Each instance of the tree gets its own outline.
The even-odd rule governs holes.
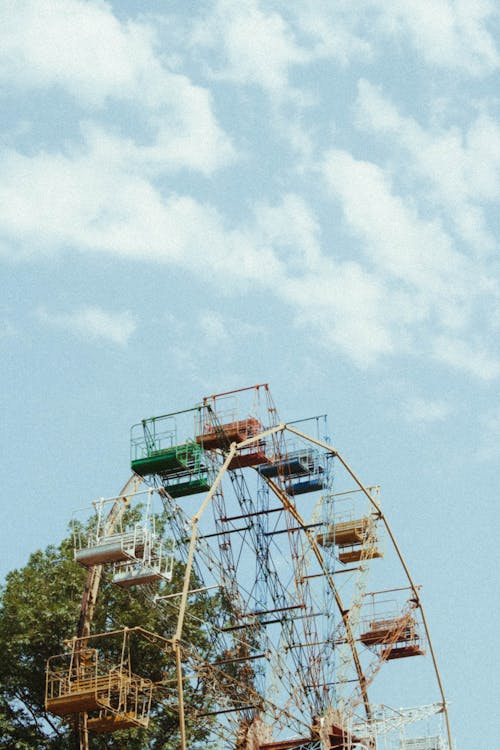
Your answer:
[[[72,723],[46,713],[44,709],[46,658],[64,651],[64,641],[75,635],[86,571],[73,562],[73,541],[67,537],[60,544],[32,554],[24,568],[8,573],[0,597],[0,750],[60,750],[71,747]],[[104,577],[99,594],[94,620],[95,632],[106,632],[116,628],[140,626],[160,635],[169,635],[175,626],[175,608],[169,617],[151,605],[141,593],[140,586],[132,590],[119,588]],[[92,750],[101,750],[105,748],[135,750],[176,748],[178,744],[176,713],[159,704],[155,707],[150,729],[91,736],[90,743]],[[207,647],[204,629],[188,622],[186,626],[188,639],[203,651]],[[195,604],[198,616],[203,620],[213,603],[205,593]],[[203,740],[202,733],[192,725],[192,747]],[[178,562],[173,571],[180,587],[183,573],[182,566]],[[191,704],[201,700],[201,695],[195,690],[186,698]],[[153,652],[146,647],[141,659],[148,661],[154,660]]]

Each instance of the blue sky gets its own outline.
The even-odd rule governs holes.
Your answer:
[[[0,33],[2,152],[0,159],[0,260],[3,278],[0,311],[2,434],[4,453],[1,575],[25,562],[30,552],[62,538],[73,509],[97,496],[115,494],[128,478],[128,429],[143,417],[191,406],[205,394],[268,381],[285,420],[328,411],[334,443],[367,483],[381,483],[383,503],[416,577],[423,584],[428,616],[443,670],[458,748],[476,745],[478,727],[487,727],[500,699],[492,633],[499,613],[496,574],[498,563],[497,467],[500,456],[498,199],[500,194],[500,125],[498,120],[499,12],[494,0],[370,0],[149,2],[74,0],[3,0]]]

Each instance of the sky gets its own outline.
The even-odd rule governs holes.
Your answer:
[[[25,563],[31,552],[63,538],[72,513],[95,497],[116,495],[129,477],[129,427],[139,419],[192,406],[207,394],[268,381],[283,420],[327,413],[333,442],[367,484],[380,483],[382,503],[415,577],[423,586],[423,598],[448,697],[457,748],[474,747],[494,718],[500,700],[494,634],[499,613],[497,475],[500,447],[499,257],[500,134],[498,84],[500,11],[494,0],[240,0],[149,0],[2,0],[0,29],[1,129],[0,184],[0,335],[3,474],[0,576]]]

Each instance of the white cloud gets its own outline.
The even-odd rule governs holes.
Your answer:
[[[476,344],[462,339],[445,336],[437,336],[433,342],[433,356],[437,360],[458,369],[479,379],[486,381],[494,380],[500,376],[500,358],[491,353],[483,343]]]
[[[145,23],[119,22],[106,3],[75,0],[53,0],[49,3],[38,0],[7,0],[2,9],[2,24],[0,28],[0,77],[8,81],[10,87],[50,89],[55,86],[67,92],[82,106],[94,110],[94,117],[111,100],[131,106],[149,134],[149,138],[137,145],[132,137],[120,139],[106,135],[97,127],[97,140],[123,158],[129,158],[142,169],[171,170],[184,167],[208,174],[235,158],[235,151],[229,139],[217,122],[210,93],[205,89],[192,83],[187,76],[169,70],[157,50],[157,42],[153,28]],[[127,131],[126,118],[122,123]]]
[[[388,43],[406,51],[410,44],[417,54],[430,66],[458,71],[471,75],[487,74],[498,68],[500,56],[496,41],[495,24],[498,20],[498,8],[494,0],[421,0],[417,2],[405,0],[337,0],[334,4],[329,0],[316,0],[315,4],[293,3],[281,0],[283,16],[290,14],[308,41],[310,59],[331,58],[345,65],[356,59],[385,55],[384,47]],[[298,38],[305,47],[306,40]]]
[[[208,176],[216,170],[229,164],[237,158],[236,151],[229,138],[218,124],[214,115],[211,96],[207,90],[192,85],[186,77],[172,74],[167,85],[172,102],[164,102],[164,109],[147,108],[143,130],[152,134],[139,142],[132,137],[120,137],[91,121],[82,124],[86,144],[95,152],[100,151],[104,160],[127,165],[128,170],[135,170],[140,174],[157,174],[172,173],[182,169],[198,171]]]
[[[378,17],[374,25],[378,33],[409,38],[416,50],[428,64],[442,66],[473,75],[478,75],[490,72],[498,67],[500,58],[495,42],[494,28],[488,29],[488,20],[497,16],[498,8],[492,0],[420,0],[416,3],[405,0],[367,0],[366,7],[377,9]],[[359,14],[359,6],[354,12]]]
[[[320,225],[312,209],[302,197],[294,193],[285,193],[277,204],[259,203],[256,208],[255,242],[264,247],[271,247],[282,263],[282,271],[269,279],[270,285],[280,299],[294,310],[293,319],[296,325],[311,336],[317,344],[328,349],[341,350],[360,366],[364,367],[374,362],[379,356],[390,353],[394,350],[389,316],[386,311],[387,292],[381,279],[355,262],[337,262],[322,250]]]
[[[136,329],[136,324],[132,315],[129,311],[121,312],[109,312],[97,306],[86,306],[68,313],[52,313],[43,308],[38,309],[38,317],[41,322],[47,325],[74,333],[86,339],[94,340],[102,339],[121,346],[126,345],[129,339]]]
[[[323,172],[332,197],[339,201],[350,229],[363,240],[365,253],[375,267],[387,276],[398,280],[420,293],[420,306],[423,312],[429,303],[434,303],[442,320],[452,325],[454,317],[459,324],[461,315],[458,304],[469,294],[471,266],[466,257],[455,250],[450,238],[438,220],[422,219],[412,202],[406,201],[393,191],[390,176],[374,163],[357,160],[346,151],[332,150],[327,154],[323,164]]]
[[[364,367],[374,363],[380,357],[394,352],[394,344],[387,318],[387,295],[383,282],[368,273],[356,262],[333,263],[324,258],[321,266],[316,273],[306,274],[295,279],[288,278],[280,285],[280,295],[295,311],[295,322],[316,345],[343,352],[359,366]]]
[[[337,2],[333,5],[330,0],[316,0],[314,4],[302,3],[295,4],[284,1],[283,6],[283,11],[288,11],[294,15],[298,27],[310,42],[311,59],[332,59],[345,66],[355,59],[370,60],[373,56],[373,47],[370,41],[349,28],[349,21],[355,20],[351,15],[353,8],[353,3]]]
[[[209,13],[198,21],[192,39],[194,44],[206,45],[221,53],[221,64],[213,74],[218,78],[236,83],[257,85],[276,95],[291,94],[289,86],[289,71],[292,66],[307,62],[310,57],[306,50],[297,43],[292,29],[281,14],[263,7],[258,0],[245,0],[235,3],[230,0],[218,0]]]
[[[293,100],[299,104],[311,104],[311,97],[303,87],[295,86],[292,80],[294,73],[304,67],[320,60],[330,59],[345,66],[355,58],[369,59],[373,53],[371,43],[349,28],[351,18],[344,19],[345,9],[337,6],[333,9],[329,0],[317,0],[313,9],[306,4],[277,1],[272,4],[256,0],[241,0],[237,4],[230,0],[217,0],[198,18],[191,36],[191,42],[196,47],[208,48],[214,51],[218,62],[211,67],[213,77],[234,83],[261,87],[275,98]]]
[[[284,90],[288,83],[288,74],[291,66],[329,58],[345,66],[355,59],[369,59],[376,54],[384,54],[383,47],[387,39],[401,46],[410,44],[427,64],[475,75],[488,74],[499,67],[500,57],[495,38],[494,25],[498,18],[498,8],[493,0],[420,0],[416,3],[405,0],[338,0],[333,4],[328,0],[316,0],[314,5],[281,1],[274,4],[275,10],[257,0],[244,0],[236,4],[228,0],[218,0],[215,12],[204,18],[198,29],[196,40],[214,45],[224,43],[224,64],[222,72],[227,79],[247,83],[256,83],[271,91]]]
[[[424,0],[412,3],[407,0],[361,0],[355,3],[339,0],[334,5],[328,0],[317,0],[312,8],[306,3],[292,3],[281,0],[266,4],[258,0],[245,0],[235,3],[230,0],[216,0],[198,15],[191,38],[192,46],[211,48],[218,57],[218,64],[212,66],[213,74],[218,78],[235,83],[259,86],[275,96],[302,99],[298,89],[293,86],[290,75],[295,68],[328,59],[345,66],[357,59],[369,59],[384,54],[383,45],[388,42],[406,47],[409,43],[427,64],[475,75],[487,74],[498,68],[500,60],[493,27],[499,11],[492,0]]]
[[[358,126],[386,137],[393,153],[395,143],[404,153],[393,164],[393,171],[425,179],[425,187],[433,190],[430,196],[422,189],[421,194],[424,199],[442,208],[453,223],[463,239],[482,253],[486,250],[491,250],[497,245],[492,233],[488,228],[484,209],[488,203],[496,202],[500,196],[500,126],[485,114],[480,114],[465,132],[456,127],[424,129],[415,119],[402,116],[392,102],[385,97],[379,88],[362,79],[358,85]]]
[[[175,264],[203,276],[207,283],[217,281],[219,290],[241,291],[253,283],[271,283],[282,271],[282,264],[272,247],[258,245],[251,227],[231,228],[214,207],[189,196],[172,193],[166,197],[145,177],[129,171],[123,162],[105,161],[105,153],[98,149],[82,154],[67,155],[42,153],[31,158],[9,151],[0,162],[0,245],[9,255],[29,257],[42,253],[55,253],[69,249],[110,254],[135,260]]]
[[[450,404],[442,400],[433,400],[422,398],[411,398],[403,406],[406,419],[410,422],[415,423],[429,423],[443,420],[449,416],[452,410]]]
[[[123,95],[129,95],[136,86],[134,62],[138,54],[146,61],[151,59],[149,54],[150,42],[139,33],[142,28],[134,24],[124,33],[118,21],[104,4],[92,2],[84,3],[79,0],[52,0],[48,2],[37,0],[5,0],[2,9],[2,25],[0,33],[1,69],[2,77],[30,87],[60,85],[93,106],[100,106],[108,95],[121,91]]]

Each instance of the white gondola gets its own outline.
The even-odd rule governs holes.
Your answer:
[[[145,547],[142,559],[134,562],[116,563],[112,580],[115,584],[125,588],[137,585],[142,585],[162,580],[170,581],[172,579],[174,555],[173,552],[173,546],[162,544],[161,540],[153,540],[152,544]]]
[[[151,532],[137,523],[133,530],[101,537],[95,536],[93,540],[88,539],[89,545],[75,550],[75,560],[82,565],[88,567],[101,564],[113,563],[121,561],[132,560],[142,555],[146,546],[151,543]]]
[[[113,533],[108,533],[109,525],[107,519],[106,505],[115,502],[116,498],[102,499],[94,503],[96,518],[90,531],[82,530],[81,525],[75,523],[74,528],[75,547],[74,554],[76,562],[86,567],[109,564],[114,565],[113,582],[123,587],[149,583],[161,580],[171,581],[173,566],[173,548],[170,542],[163,540],[156,530],[156,514],[152,512],[154,489],[149,489],[147,493],[140,492],[125,501],[130,515],[122,514],[118,528],[114,526]],[[140,502],[146,493],[146,503]],[[142,517],[137,520],[138,511]]]

